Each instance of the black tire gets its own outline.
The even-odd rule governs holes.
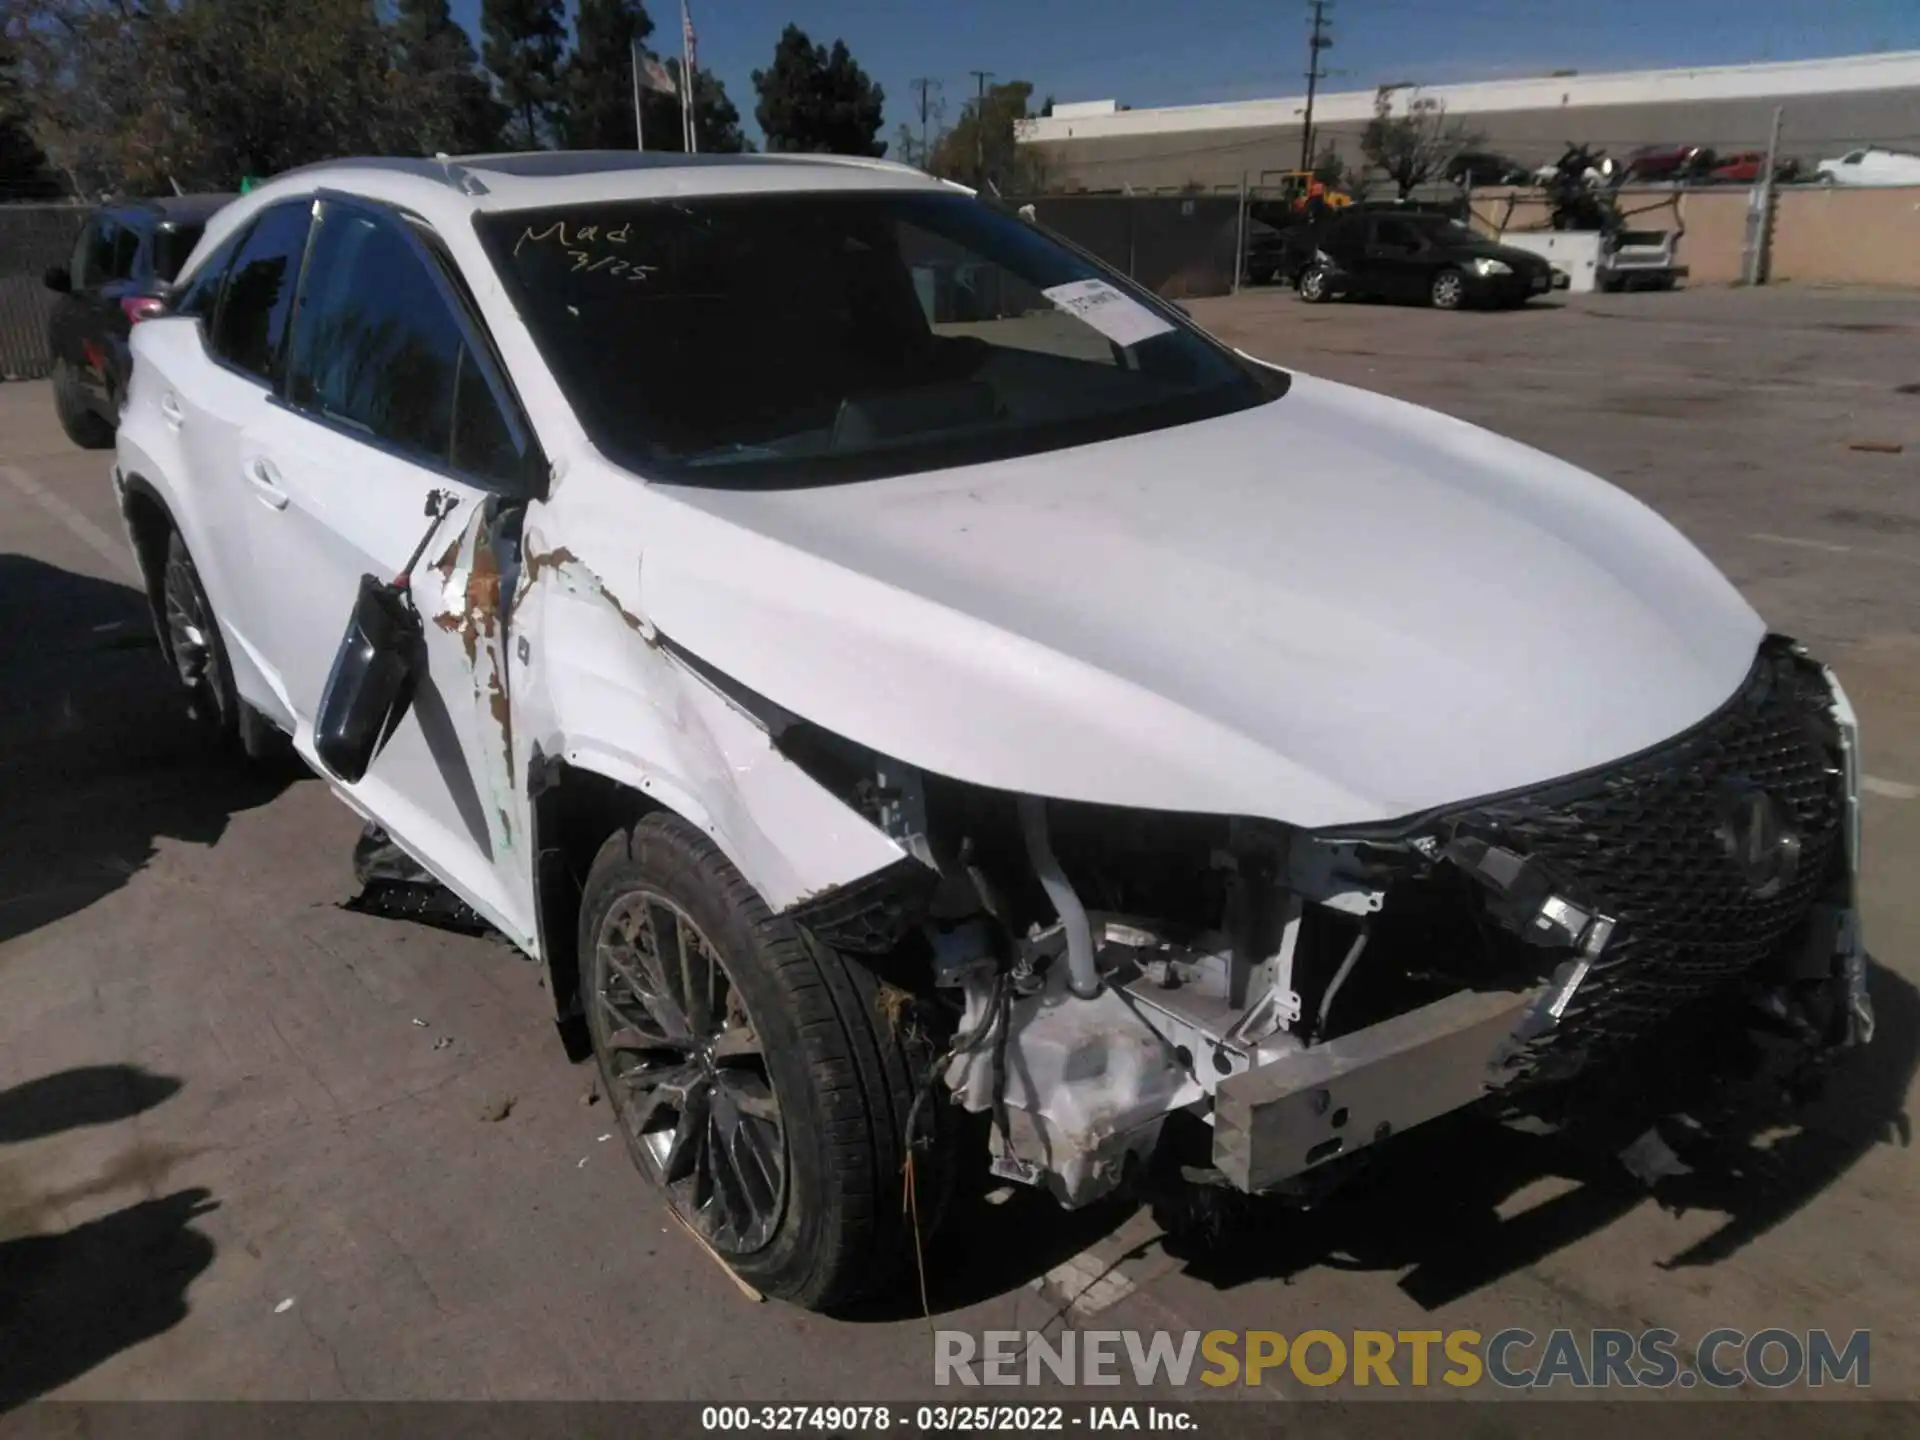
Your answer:
[[[767,1294],[828,1312],[893,1287],[912,1256],[912,1226],[901,1211],[906,1125],[934,1049],[914,1001],[767,909],[765,902],[704,834],[676,816],[657,812],[607,839],[590,868],[581,903],[579,941],[583,1000],[602,1084],[637,1168],[745,1281]],[[915,1160],[923,1245],[947,1170],[941,1146]],[[688,968],[683,948],[679,991],[657,960],[690,938],[695,956],[707,951],[718,962],[719,988],[708,969],[705,1002],[690,1000],[705,959]],[[696,1044],[677,1044],[660,1016],[676,1006]],[[776,1126],[781,1173],[767,1175],[768,1124]],[[915,1123],[921,1134],[946,1106],[928,1101]],[[702,1166],[711,1172],[702,1203]]]
[[[1446,268],[1437,273],[1432,280],[1429,291],[1429,299],[1433,308],[1444,310],[1457,310],[1464,307],[1466,300],[1465,278],[1458,269]]]
[[[241,706],[218,623],[182,534],[174,528],[168,533],[163,572],[158,583],[162,649],[186,695],[188,713],[209,749],[221,752],[231,751],[238,741]]]
[[[1324,265],[1311,264],[1302,270],[1296,284],[1296,291],[1303,302],[1313,304],[1324,303],[1332,298],[1331,274]]]
[[[71,367],[64,359],[56,359],[53,366],[52,385],[56,414],[63,431],[74,444],[86,449],[105,449],[114,445],[115,427],[90,408],[78,391]]]

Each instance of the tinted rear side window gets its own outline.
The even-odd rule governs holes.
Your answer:
[[[213,326],[212,349],[227,364],[274,384],[283,372],[284,342],[310,221],[310,203],[303,200],[272,207],[259,216],[234,258]]]
[[[227,238],[196,271],[177,297],[173,306],[175,313],[191,316],[210,322],[216,310],[223,282],[236,250],[247,237],[248,231],[242,231]]]
[[[89,222],[76,246],[72,276],[74,289],[89,289],[104,283],[110,278],[118,226],[109,216],[97,215]]]
[[[131,223],[122,223],[117,228],[114,239],[114,248],[108,275],[102,278],[118,281],[130,279],[135,271],[141,240],[141,231]]]
[[[155,232],[153,266],[155,277],[162,282],[171,282],[177,275],[202,235],[204,227],[198,224],[173,224],[162,227]]]

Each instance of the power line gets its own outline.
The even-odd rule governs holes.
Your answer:
[[[1332,37],[1324,33],[1327,21],[1325,12],[1331,6],[1332,0],[1311,0],[1313,20],[1309,46],[1309,69],[1306,76],[1308,83],[1301,140],[1300,170],[1310,170],[1312,162],[1313,114],[1317,84],[1324,75],[1321,64],[1321,53],[1333,45]]]

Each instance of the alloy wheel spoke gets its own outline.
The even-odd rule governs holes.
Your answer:
[[[762,1059],[764,1054],[761,1040],[756,1028],[749,1021],[729,1025],[717,1033],[712,1042],[712,1054],[717,1065],[726,1065],[730,1063]]]
[[[749,1119],[735,1129],[733,1140],[735,1162],[757,1211],[770,1219],[777,1206],[782,1146],[777,1126]]]
[[[714,972],[717,968],[697,935],[690,935],[691,927],[684,924],[675,924],[675,942],[682,995],[689,1024],[696,1034],[704,1035],[713,1029]]]
[[[676,1184],[692,1176],[696,1178],[696,1192],[700,1188],[697,1182],[707,1138],[708,1121],[711,1109],[711,1089],[704,1084],[697,1084],[689,1089],[679,1113],[679,1119],[662,1165],[668,1184]]]
[[[716,1088],[726,1103],[739,1114],[770,1122],[777,1122],[779,1118],[778,1108],[770,1089],[764,1080],[749,1073],[735,1072],[718,1077]]]
[[[670,1028],[638,997],[624,1002],[603,990],[598,997],[603,1012],[609,1021],[606,1045],[611,1050],[665,1049],[684,1056],[693,1050],[692,1038]]]
[[[603,946],[603,955],[609,967],[625,984],[637,1004],[645,1010],[662,1035],[683,1048],[691,1048],[695,1037],[683,1009],[672,997],[660,976],[658,964],[641,949],[630,946]]]
[[[737,1133],[737,1128],[723,1125],[717,1107],[709,1119],[709,1134],[706,1154],[711,1178],[713,1195],[721,1216],[742,1241],[748,1237],[754,1218],[753,1209],[744,1180],[736,1165],[730,1142]]]
[[[640,1091],[636,1097],[628,1121],[629,1129],[637,1136],[645,1136],[656,1127],[655,1122],[664,1114],[678,1114],[675,1108],[680,1102],[681,1095],[666,1085],[655,1085]]]

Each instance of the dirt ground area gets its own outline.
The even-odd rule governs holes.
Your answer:
[[[0,1395],[76,1398],[445,1398],[906,1399],[930,1394],[933,1340],[916,1306],[838,1322],[748,1300],[677,1230],[608,1134],[613,1120],[561,1052],[539,970],[504,945],[349,912],[356,820],[303,770],[240,770],[197,760],[151,640],[106,481],[108,457],[65,444],[43,384],[0,386],[0,1171]],[[1118,1205],[1071,1217],[1030,1195],[967,1210],[929,1254],[935,1323],[946,1329],[1348,1330],[1669,1327],[1687,1344],[1717,1327],[1871,1330],[1874,1396],[1920,1398],[1920,1194],[1907,1145],[1920,1030],[1920,351],[1920,297],[1785,289],[1587,297],[1494,315],[1355,305],[1310,307],[1274,290],[1191,304],[1200,322],[1250,353],[1443,410],[1553,452],[1622,485],[1667,515],[1730,574],[1774,627],[1803,638],[1836,666],[1862,717],[1868,781],[1864,907],[1880,1033],[1775,1142],[1750,1182],[1674,1212],[1633,1191],[1564,1174],[1524,1139],[1445,1136],[1411,1148],[1347,1203],[1272,1220],[1229,1252],[1170,1252],[1149,1215]],[[1266,1390],[1298,1398],[1309,1393],[1282,1374]]]

